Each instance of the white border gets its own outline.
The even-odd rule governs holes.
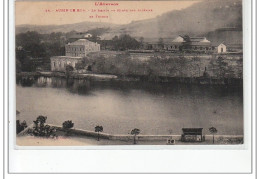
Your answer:
[[[9,162],[10,172],[28,173],[37,172],[73,172],[77,173],[88,172],[104,172],[109,173],[118,172],[151,173],[158,172],[199,173],[197,172],[232,173],[239,172],[237,173],[251,172],[251,139],[250,135],[245,135],[245,141],[249,141],[244,146],[243,150],[234,150],[234,148],[229,150],[221,150],[223,146],[214,151],[212,146],[198,146],[198,149],[204,150],[189,150],[184,146],[186,150],[163,150],[139,150],[76,150],[14,150],[13,134],[14,130],[10,130],[9,133]],[[246,105],[244,112],[245,119],[251,120],[251,53],[251,21],[245,21],[251,17],[251,4],[249,0],[244,0],[243,8],[246,15],[244,19],[244,52],[245,57],[244,64],[244,105]],[[10,81],[9,85],[10,100],[9,113],[10,125],[13,126],[14,108],[14,87],[12,81],[14,78],[14,60],[12,60],[13,54],[9,53],[9,75]],[[14,16],[10,16],[14,13],[13,8],[13,1],[10,1],[9,8],[10,19],[9,21],[10,25],[9,30],[10,35],[13,34],[13,24]],[[10,41],[9,48],[14,50],[14,38],[9,35]],[[251,127],[251,122],[245,124],[246,129]],[[134,149],[142,149],[137,147],[144,147],[142,146],[130,146]],[[74,156],[69,160],[63,156]],[[199,161],[200,165],[193,165]],[[245,133],[248,134],[249,130]]]

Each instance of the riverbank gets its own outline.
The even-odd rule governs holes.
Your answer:
[[[138,75],[120,75],[106,74],[84,73],[73,73],[68,76],[66,76],[66,74],[62,72],[20,72],[22,73],[17,73],[17,80],[19,80],[30,83],[34,80],[39,77],[56,77],[72,79],[82,79],[98,81],[130,81],[128,82],[134,81],[163,82],[163,83],[167,82],[184,84],[191,84],[212,85],[228,85],[243,86],[243,79],[239,78],[224,78],[202,77],[168,77],[160,76]]]
[[[59,126],[47,124],[56,128],[56,137],[52,138],[37,137],[31,136],[28,132],[33,126],[31,125],[25,129],[25,130],[18,134],[17,141],[17,145],[25,146],[40,145],[38,146],[51,145],[65,146],[72,145],[78,145],[82,146],[87,145],[132,145],[134,140],[134,135],[115,135],[104,133],[98,133],[91,131],[79,129],[70,129],[66,130]],[[201,142],[181,142],[181,135],[140,135],[142,134],[136,136],[136,140],[138,145],[167,145],[168,139],[176,141],[174,145],[208,145],[212,144],[212,135],[205,135],[205,141]],[[215,135],[214,145],[224,145],[239,144],[243,144],[243,136],[239,135]],[[99,134],[100,141],[97,140]]]

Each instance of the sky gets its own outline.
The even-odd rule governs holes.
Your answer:
[[[15,21],[16,25],[26,24],[37,25],[55,25],[70,24],[82,22],[86,21],[95,22],[105,22],[117,24],[127,24],[133,21],[135,21],[153,18],[167,12],[174,10],[179,10],[184,9],[200,1],[190,1],[104,1],[104,3],[110,3],[114,5],[99,5],[95,5],[96,1],[48,1],[43,2],[21,1],[16,1],[15,6]],[[106,11],[108,12],[96,12],[99,10]],[[75,10],[73,13],[73,8]],[[118,5],[114,4],[117,3]]]

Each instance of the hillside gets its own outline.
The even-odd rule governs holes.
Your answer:
[[[214,46],[215,46],[223,42],[226,44],[243,44],[243,32],[241,30],[237,29],[220,29],[204,34],[204,36],[206,36],[208,40],[210,40]]]
[[[102,35],[106,38],[110,38],[115,35],[123,33],[127,33],[131,35],[136,37],[153,38],[166,38],[178,35],[179,34],[187,34],[191,35],[206,34],[217,29],[225,27],[234,27],[242,29],[242,2],[235,0],[217,0],[213,1],[205,1],[196,4],[188,8],[181,10],[177,10],[166,13],[153,19],[145,20],[141,21],[133,22],[129,24],[120,26],[113,29],[109,33]]]
[[[74,30],[78,32],[85,32],[91,29],[102,28],[114,28],[120,25],[117,25],[108,23],[94,22],[83,22],[79,23],[72,24],[58,25],[41,25],[43,26],[35,25],[20,25],[16,26],[16,34],[25,32],[30,31],[37,31],[37,32],[42,34],[46,34],[54,32],[62,32],[66,33],[67,32],[74,31]]]

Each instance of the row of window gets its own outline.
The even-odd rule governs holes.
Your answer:
[[[84,51],[84,48],[66,48],[66,51]]]
[[[69,51],[84,51],[84,47],[79,47],[81,48],[75,47],[67,47],[66,50]],[[93,49],[100,49],[100,46],[99,45],[95,45],[93,46],[92,44],[91,46],[87,46],[86,49],[87,51],[90,47],[93,51]]]
[[[59,67],[60,67],[64,68],[65,66],[65,64],[70,65],[71,65],[73,64],[69,61],[65,62],[61,63],[63,62],[53,62],[53,66],[54,68]],[[75,66],[75,62],[73,62],[74,65],[72,66]]]

